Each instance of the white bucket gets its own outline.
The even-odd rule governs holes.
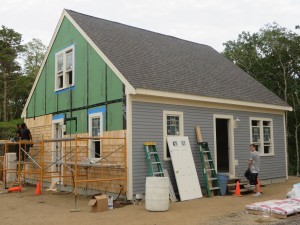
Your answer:
[[[145,205],[146,209],[150,211],[167,211],[169,208],[169,178],[167,177],[147,177],[146,180],[146,188]]]
[[[292,196],[290,197],[295,198],[300,198],[300,183],[296,184],[294,184],[293,187],[292,192]]]

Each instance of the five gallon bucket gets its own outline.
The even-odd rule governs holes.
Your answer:
[[[225,174],[217,174],[218,179],[221,192],[221,194],[222,196],[226,195],[227,185],[229,178],[229,176]]]
[[[150,211],[167,211],[169,208],[169,178],[167,177],[147,177],[146,180],[146,188],[145,205],[146,209]]]
[[[298,184],[294,184],[293,187],[292,191],[290,192],[292,192],[291,197],[292,198],[300,198],[300,183],[296,183]]]

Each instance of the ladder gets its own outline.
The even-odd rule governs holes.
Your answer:
[[[162,167],[157,150],[156,149],[156,143],[154,142],[145,142],[144,145],[144,149],[146,153],[146,159],[148,167],[148,176],[158,176],[163,177],[164,175],[164,173]]]
[[[201,162],[202,164],[202,170],[206,188],[207,196],[210,197],[216,195],[221,195],[221,191],[219,183],[215,169],[214,165],[207,142],[198,142],[199,149]]]
[[[167,170],[162,168],[162,165],[160,161],[158,153],[156,149],[156,143],[154,142],[146,142],[144,143],[144,147],[146,154],[146,159],[148,167],[148,175],[151,176],[168,177],[169,181],[169,189],[170,193],[169,193],[171,201],[173,202],[178,201],[176,196]]]

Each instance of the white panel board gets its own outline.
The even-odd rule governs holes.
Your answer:
[[[171,157],[176,180],[178,188],[181,201],[193,199],[202,197],[202,194],[197,173],[189,141],[188,137],[178,136],[167,137],[167,141]]]

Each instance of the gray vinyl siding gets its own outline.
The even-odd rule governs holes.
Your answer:
[[[207,142],[214,159],[214,131],[213,114],[229,115],[238,116],[240,120],[238,128],[234,129],[234,137],[235,159],[239,161],[235,169],[237,177],[243,178],[243,174],[247,167],[247,160],[249,156],[250,132],[250,117],[259,117],[273,119],[274,156],[265,156],[261,157],[261,170],[259,176],[261,180],[265,179],[284,178],[286,173],[285,162],[284,127],[282,115],[226,110],[195,107],[172,105],[151,103],[139,102],[133,102],[132,107],[132,134],[133,180],[133,193],[145,193],[145,182],[147,175],[147,169],[145,157],[145,153],[143,147],[143,143],[147,141],[155,141],[163,167],[168,169],[174,187],[176,190],[176,183],[171,161],[163,161],[163,110],[172,111],[183,112],[184,136],[188,136],[201,186],[204,186],[200,160],[198,150],[196,138],[195,127],[200,125],[202,133],[203,140]]]

